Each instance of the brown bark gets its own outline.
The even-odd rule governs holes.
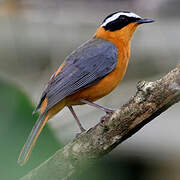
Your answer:
[[[142,81],[138,83],[137,88],[137,93],[129,99],[130,100],[114,113],[110,116],[106,116],[103,121],[99,123],[85,132],[68,144],[62,149],[56,152],[53,156],[43,163],[38,167],[27,174],[22,180],[38,180],[42,179],[44,180],[49,179],[53,180],[62,179],[71,179],[78,169],[82,169],[89,160],[97,159],[108,153],[123,141],[130,137],[145,125],[163,112],[171,106],[180,100],[180,66],[179,66],[173,70],[165,76],[157,81],[151,82]]]

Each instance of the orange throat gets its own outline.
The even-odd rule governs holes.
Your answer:
[[[117,86],[121,81],[123,78],[127,68],[130,56],[130,41],[131,37],[137,26],[136,24],[129,26],[127,27],[131,29],[131,31],[128,35],[126,32],[130,31],[130,30],[126,28],[126,27],[120,30],[115,32],[105,31],[104,28],[100,27],[97,31],[95,35],[96,38],[100,38],[112,42],[117,47],[118,51],[117,65],[116,65],[115,69],[101,80],[95,84],[72,95],[67,98],[68,105],[69,104],[74,105],[81,104],[80,102],[79,104],[79,99],[85,99],[92,102],[97,100],[103,97],[108,94],[117,87]]]
[[[106,30],[102,27],[99,27],[96,32],[95,37],[104,39],[109,41],[115,44],[116,45],[120,43],[120,42],[124,44],[128,44],[130,41],[139,24],[135,23],[132,23],[128,25],[119,30],[114,31],[112,32],[108,30]]]
[[[95,37],[104,39],[109,41],[113,43],[117,47],[118,51],[118,60],[117,65],[115,69],[118,73],[117,72],[118,83],[122,80],[125,74],[128,64],[130,56],[130,41],[135,31],[139,24],[135,23],[131,23],[123,28],[122,29],[111,32],[112,31],[107,31],[102,27],[98,28],[96,33],[95,36]]]

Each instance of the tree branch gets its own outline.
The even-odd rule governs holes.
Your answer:
[[[129,99],[130,100],[119,109],[111,115],[104,117],[104,120],[99,123],[85,132],[68,144],[62,149],[58,150],[54,155],[43,163],[38,167],[30,172],[21,179],[24,180],[41,180],[39,179],[48,180],[67,179],[72,178],[78,169],[82,169],[84,166],[84,164],[90,160],[97,159],[108,153],[124,140],[125,140],[135,133],[145,125],[163,112],[171,106],[180,100],[180,66],[179,66],[173,70],[165,76],[159,80],[153,82],[149,82],[143,81],[139,82],[137,86],[137,93]]]

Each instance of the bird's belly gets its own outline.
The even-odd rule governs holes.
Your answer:
[[[101,80],[95,84],[87,88],[83,89],[68,97],[67,98],[66,100],[67,104],[72,105],[78,105],[83,103],[80,103],[80,99],[84,99],[92,102],[97,100],[103,97],[111,92],[120,82],[122,80],[126,70],[128,61],[129,60],[125,61],[124,62],[124,63],[121,62],[117,64],[116,68],[110,73]]]

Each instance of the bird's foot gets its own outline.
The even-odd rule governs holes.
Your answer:
[[[116,110],[108,109],[108,112],[106,112],[106,115],[102,117],[101,116],[100,122],[104,122],[104,120],[110,117],[115,111]]]
[[[85,129],[81,129],[81,132],[76,134],[75,138],[76,136],[76,138],[80,136],[82,133],[86,131]]]

